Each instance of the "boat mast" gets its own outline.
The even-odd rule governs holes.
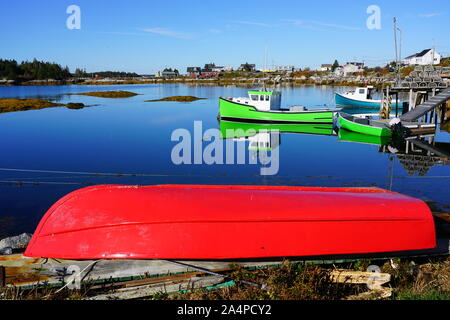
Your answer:
[[[264,71],[267,71],[267,63],[268,49],[266,45],[265,49],[264,62]]]
[[[435,65],[434,64],[435,56],[435,40],[433,39],[432,53],[432,57],[431,66]]]

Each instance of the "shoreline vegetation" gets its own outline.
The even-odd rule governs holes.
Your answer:
[[[0,80],[0,86],[53,86],[68,85],[91,86],[126,85],[141,85],[164,84],[180,84],[228,86],[250,86],[254,87],[260,85],[259,82],[265,78],[253,77],[240,77],[238,78],[226,79],[214,78],[196,79],[186,78],[164,79],[117,79],[85,80],[74,79],[64,80],[35,80],[23,82],[17,82],[10,80]],[[314,85],[341,86],[346,86],[350,87],[370,85],[380,88],[384,85],[395,82],[392,78],[370,79],[354,77],[349,77],[338,79],[326,79],[316,78],[312,79],[308,78],[305,79],[301,78],[284,79],[280,82],[276,82],[272,80],[267,80],[265,84],[269,85],[280,84],[292,86]]]
[[[306,84],[337,86],[354,86],[371,85],[379,87],[391,84],[396,81],[396,68],[395,61],[383,67],[365,68],[359,72],[346,75],[333,73],[334,69],[340,66],[336,60],[331,71],[317,71],[306,68],[295,71],[274,71],[266,72],[245,70],[220,72],[214,75],[192,77],[188,75],[180,75],[177,70],[175,77],[165,77],[145,76],[129,72],[107,71],[89,73],[81,69],[77,68],[74,73],[70,72],[68,67],[63,67],[59,64],[35,60],[31,62],[26,61],[19,63],[14,60],[0,59],[0,86],[23,85],[41,86],[50,85],[108,85],[131,84],[165,84],[173,83],[196,84],[214,84],[218,86],[237,85],[259,85],[261,80],[265,80],[267,84],[308,85]],[[414,66],[401,66],[401,76],[405,77],[414,70]],[[450,67],[450,58],[443,58],[439,67]]]
[[[47,99],[0,99],[0,113],[3,113],[20,111],[37,110],[54,107],[65,107],[69,109],[81,109],[87,106],[82,103],[66,103],[68,104],[60,103],[56,103],[51,101]]]
[[[166,101],[183,102],[191,102],[199,100],[204,100],[207,98],[200,98],[192,96],[170,96],[172,97],[168,97],[160,99],[151,100],[147,100],[144,102],[162,102]]]

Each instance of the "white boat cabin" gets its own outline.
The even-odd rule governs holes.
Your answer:
[[[232,98],[231,100],[234,102],[255,107],[257,110],[261,111],[280,110],[281,102],[281,92],[275,91],[271,92],[267,91],[248,91],[249,98]]]
[[[353,91],[349,91],[344,94],[346,96],[349,98],[356,100],[372,100],[373,98],[372,96],[374,88],[373,86],[370,86],[366,87],[359,87],[357,88]]]

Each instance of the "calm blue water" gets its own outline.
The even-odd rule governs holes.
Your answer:
[[[220,127],[217,120],[219,96],[246,96],[247,88],[174,85],[0,87],[0,98],[26,98],[39,97],[65,102],[78,102],[95,106],[77,110],[71,110],[61,107],[30,111],[0,114],[0,223],[0,237],[26,232],[33,232],[40,218],[51,205],[66,193],[90,184],[246,184],[324,186],[378,186],[437,203],[442,206],[450,205],[449,191],[450,175],[450,166],[439,164],[432,166],[424,176],[408,173],[395,155],[380,152],[380,146],[376,145],[339,141],[336,135],[329,136],[281,133],[281,144],[279,148],[280,163],[278,174],[271,176],[260,176],[261,165],[174,165],[171,160],[171,150],[178,143],[171,140],[171,133],[178,128],[184,128],[193,133],[194,121],[202,121],[203,130]],[[344,89],[323,86],[282,89],[282,105],[329,106],[334,107],[333,91]],[[136,97],[123,99],[109,99],[64,94],[103,90],[127,90],[140,94]],[[207,99],[189,103],[165,102],[148,103],[143,100],[162,98],[174,95],[191,95]],[[436,141],[450,143],[449,133],[438,132]],[[88,173],[110,173],[105,175]],[[19,171],[6,169],[32,170]]]

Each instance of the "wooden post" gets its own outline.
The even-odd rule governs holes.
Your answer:
[[[409,94],[409,99],[408,112],[412,110],[413,106],[413,100],[414,102],[413,95],[413,91],[411,88]]]
[[[399,95],[397,91],[396,96],[396,119],[398,116],[398,108],[399,110],[398,101],[399,103],[398,99],[399,101]]]
[[[2,288],[6,286],[6,273],[5,268],[4,266],[0,266],[0,288]]]

